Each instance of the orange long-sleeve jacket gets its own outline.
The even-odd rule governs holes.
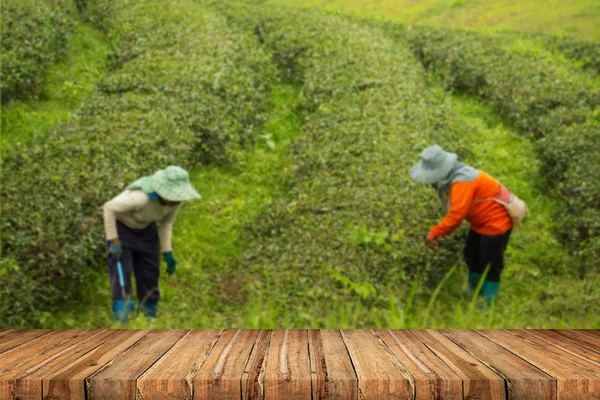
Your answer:
[[[480,171],[478,177],[472,182],[457,182],[451,185],[450,194],[450,208],[444,219],[432,228],[428,236],[429,241],[444,236],[458,228],[464,219],[468,221],[472,230],[483,235],[497,235],[502,234],[509,230],[513,225],[510,217],[503,205],[491,200],[479,202],[477,201],[496,197],[502,189],[501,184],[485,173]]]

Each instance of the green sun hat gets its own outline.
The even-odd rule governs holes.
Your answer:
[[[444,179],[449,174],[458,158],[456,154],[444,151],[439,145],[434,145],[425,149],[421,154],[421,159],[418,164],[417,164],[410,169],[410,176],[415,180],[422,183],[429,184],[437,183]]]
[[[140,178],[127,187],[129,190],[140,189],[147,193],[156,193],[165,200],[172,201],[184,201],[201,198],[200,194],[194,189],[189,180],[189,175],[187,171],[180,167],[176,166],[169,166],[165,169],[159,170],[152,176]]]

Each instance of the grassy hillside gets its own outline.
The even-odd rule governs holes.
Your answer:
[[[380,19],[396,20],[408,23],[420,23],[449,28],[467,27],[479,29],[504,29],[531,32],[542,32],[567,35],[596,40],[600,40],[600,3],[594,0],[575,0],[571,1],[551,0],[529,0],[517,2],[513,0],[420,0],[416,1],[404,0],[269,0],[276,3],[291,4],[307,7],[317,7],[327,10]]]

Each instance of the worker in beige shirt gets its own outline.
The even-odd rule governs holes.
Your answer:
[[[171,241],[173,222],[182,201],[201,198],[189,181],[189,174],[183,169],[176,166],[170,166],[150,176],[141,178],[129,185],[125,191],[104,204],[104,223],[107,243],[109,276],[112,292],[114,318],[123,322],[127,321],[127,314],[135,309],[133,301],[129,300],[131,292],[131,273],[135,276],[140,309],[148,317],[156,317],[159,294],[158,282],[160,269],[160,251],[167,265],[167,274],[175,273],[176,263],[172,250]],[[117,261],[120,261],[124,283],[122,288],[120,282]]]

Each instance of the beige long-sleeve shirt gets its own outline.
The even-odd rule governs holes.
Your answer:
[[[153,222],[157,222],[159,226],[158,230],[160,243],[162,252],[167,252],[172,251],[171,243],[172,229],[173,224],[179,206],[167,206],[161,205],[159,201],[150,199],[147,194],[140,190],[126,190],[104,204],[104,223],[106,234],[106,240],[112,240],[118,238],[118,234],[116,224],[117,219],[127,226],[133,229],[144,229]]]

